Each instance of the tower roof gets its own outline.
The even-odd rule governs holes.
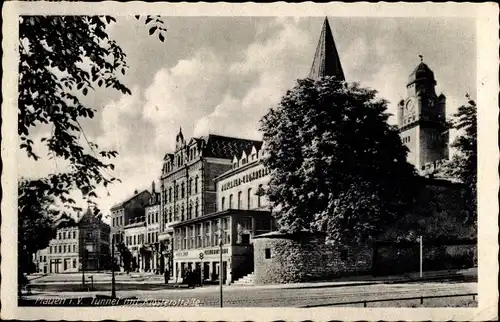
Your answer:
[[[409,76],[407,85],[410,85],[418,81],[429,81],[433,84],[435,85],[436,83],[433,72],[423,61],[423,57],[420,55],[421,62],[415,68]]]
[[[313,63],[310,71],[309,78],[316,79],[327,76],[334,76],[341,80],[345,80],[343,71],[331,29],[327,17],[325,17],[319,40],[314,57]]]

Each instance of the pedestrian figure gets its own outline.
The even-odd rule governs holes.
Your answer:
[[[168,284],[169,279],[170,275],[169,277],[169,273],[168,269],[165,269],[165,273],[164,277],[165,281],[165,284]]]

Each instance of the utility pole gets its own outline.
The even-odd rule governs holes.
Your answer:
[[[420,236],[419,240],[420,246],[420,278],[424,277],[423,276],[423,236]]]
[[[112,286],[111,293],[111,298],[116,298],[115,281],[115,255],[114,257],[115,240],[114,235],[112,235],[112,257],[112,273],[111,288]]]
[[[223,305],[223,270],[222,251],[223,239],[222,222],[222,218],[220,219],[219,232],[219,250],[220,256],[219,275],[220,297],[220,306],[222,309]]]
[[[82,260],[81,264],[82,268],[82,285],[85,285],[85,271],[84,273],[85,269],[84,265],[85,263],[85,256],[86,250],[84,247],[82,255]]]

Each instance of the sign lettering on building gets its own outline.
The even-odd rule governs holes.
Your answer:
[[[238,186],[244,183],[247,183],[263,177],[267,175],[269,171],[265,168],[261,168],[261,169],[253,171],[253,172],[246,174],[238,178],[228,181],[230,182],[224,183],[221,187],[221,191],[224,191]]]

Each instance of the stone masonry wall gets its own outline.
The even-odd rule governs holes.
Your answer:
[[[355,272],[361,273],[370,271],[372,262],[372,252],[371,248],[361,249],[350,249],[347,254],[342,254],[338,251],[334,250],[332,246],[326,245],[323,237],[303,237],[299,238],[279,237],[273,237],[269,238],[261,237],[254,240],[254,262],[255,284],[272,284],[302,282],[316,280]],[[265,259],[266,248],[270,250],[271,258]]]

